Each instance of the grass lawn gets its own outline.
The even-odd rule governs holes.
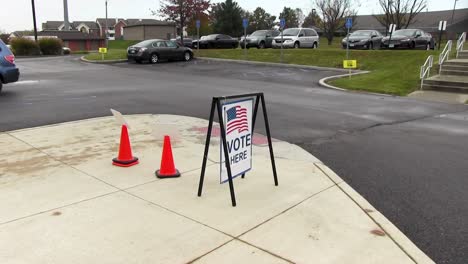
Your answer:
[[[352,50],[350,53],[350,59],[357,59],[359,70],[368,70],[372,73],[352,77],[351,79],[344,78],[331,81],[331,84],[340,87],[353,90],[359,90],[398,95],[407,95],[418,88],[420,67],[425,61],[428,56],[437,54],[437,51],[412,50]],[[342,62],[346,55],[346,51],[338,48],[319,47],[319,49],[290,49],[284,50],[284,63],[342,68]],[[259,50],[255,49],[248,49],[248,60],[267,62],[280,62],[280,50],[274,49]],[[239,49],[231,50],[200,50],[197,56],[206,57],[233,59],[244,59],[243,50]]]
[[[356,59],[358,62],[358,69],[371,71],[371,73],[351,77],[333,80],[329,83],[342,88],[353,90],[357,90],[398,95],[406,95],[418,89],[420,81],[419,76],[420,67],[425,61],[429,55],[434,55],[434,64],[433,73],[436,73],[437,63],[439,51],[411,50],[350,50],[350,59]],[[325,39],[321,38],[319,49],[284,49],[284,62],[290,64],[296,64],[329,67],[342,68],[342,61],[346,55],[346,51],[340,48],[340,38],[335,39],[333,45],[328,46]],[[231,59],[245,59],[243,49],[223,49],[205,50],[203,49],[195,53],[199,57],[205,57]],[[280,49],[268,49],[260,50],[253,48],[248,50],[248,55],[247,60],[265,62],[280,62]],[[125,41],[119,40],[109,42],[109,49],[105,59],[109,60],[120,59],[126,59],[126,48],[136,41]],[[97,53],[93,53],[85,56],[86,59],[93,60],[101,60],[101,55]]]
[[[105,54],[104,59],[106,60],[110,60],[127,59],[126,54],[126,49],[109,49],[107,54]],[[99,53],[91,53],[87,55],[85,55],[85,59],[92,60],[102,60],[102,55]]]
[[[109,40],[108,45],[108,49],[125,49],[125,51],[128,47],[137,43],[141,41],[135,40]]]

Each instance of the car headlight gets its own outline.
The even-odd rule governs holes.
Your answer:
[[[292,40],[288,40],[290,39],[286,40],[284,41],[286,42],[292,42]]]

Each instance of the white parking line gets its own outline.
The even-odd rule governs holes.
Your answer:
[[[23,81],[18,81],[14,83],[11,83],[10,86],[18,85],[22,85],[27,84],[25,85],[35,84],[39,82],[39,80],[27,80]]]

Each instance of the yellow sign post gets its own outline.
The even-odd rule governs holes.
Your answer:
[[[104,60],[104,55],[107,54],[107,48],[103,47],[100,47],[99,49],[99,53],[103,54],[102,55],[102,60]]]
[[[349,69],[349,78],[351,78],[351,69],[356,69],[357,67],[357,60],[343,60],[343,68],[345,69]]]

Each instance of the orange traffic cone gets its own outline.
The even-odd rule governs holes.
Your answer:
[[[173,157],[171,144],[170,139],[170,137],[166,135],[164,138],[163,152],[162,155],[160,170],[157,170],[155,174],[159,178],[168,178],[179,177],[180,175],[179,171],[175,168]]]
[[[135,165],[139,163],[138,158],[133,156],[132,153],[129,136],[128,133],[128,129],[126,125],[122,125],[121,134],[120,144],[118,157],[113,159],[113,165],[123,167],[129,167]]]

